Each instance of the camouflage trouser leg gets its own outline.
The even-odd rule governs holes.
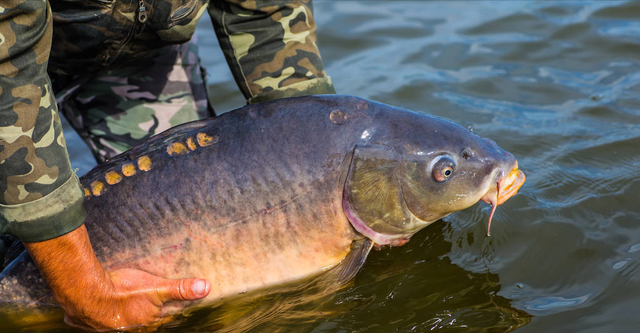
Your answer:
[[[197,46],[193,41],[185,44],[166,47],[150,56],[144,61],[90,76],[58,76],[52,75],[60,110],[88,145],[99,163],[125,151],[154,135],[181,123],[214,115],[207,98],[204,70],[200,65]]]

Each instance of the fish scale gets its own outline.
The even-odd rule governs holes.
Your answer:
[[[251,117],[250,111],[225,120],[238,124],[227,133],[224,124],[211,123],[211,127],[219,128],[220,140],[212,146],[199,148],[185,155],[171,156],[160,146],[148,150],[138,149],[135,154],[147,156],[151,159],[151,169],[136,176],[135,182],[117,184],[108,188],[101,196],[87,199],[89,215],[86,225],[94,244],[96,236],[104,232],[102,212],[117,207],[112,216],[129,216],[127,201],[142,202],[137,214],[144,214],[137,227],[138,230],[150,229],[148,239],[117,239],[118,247],[94,245],[99,259],[109,268],[134,267],[156,274],[171,278],[194,276],[209,278],[214,289],[208,297],[213,300],[260,287],[302,278],[337,264],[346,254],[355,235],[346,219],[326,212],[335,212],[340,206],[337,182],[340,175],[339,170],[301,167],[286,156],[291,152],[286,145],[297,144],[284,139],[280,134],[286,124],[276,126],[268,125],[279,119],[257,117],[250,122],[241,118]],[[201,127],[191,131],[177,131],[161,140],[167,144],[184,141],[196,132],[208,132],[208,127]],[[255,137],[243,136],[242,140],[228,140],[242,133],[251,132],[256,127]],[[342,147],[327,145],[327,154],[342,155],[337,153]],[[318,191],[312,188],[313,182],[325,184],[326,190]],[[188,267],[182,267],[176,272],[174,268],[180,261],[193,263]],[[300,149],[293,159],[304,160],[303,155],[311,154]],[[171,188],[182,182],[189,183],[192,187]],[[185,234],[191,241],[188,249],[184,244]],[[83,183],[96,179],[88,174]],[[206,238],[195,238],[190,235],[207,235]],[[248,146],[247,141],[262,143]],[[327,156],[320,156],[318,160],[327,161]],[[260,173],[246,170],[257,170],[263,165]],[[215,257],[203,254],[215,252]],[[155,191],[143,190],[153,186]],[[186,227],[183,221],[189,221],[190,226]],[[203,197],[189,195],[196,192]],[[314,147],[316,155],[320,147]],[[120,192],[130,193],[123,197]]]

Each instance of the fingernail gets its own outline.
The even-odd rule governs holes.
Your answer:
[[[206,288],[206,282],[203,280],[196,280],[192,285],[192,289],[195,294],[201,296],[205,294]]]

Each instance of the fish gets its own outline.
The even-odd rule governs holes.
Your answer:
[[[85,194],[86,226],[96,255],[105,269],[135,268],[166,278],[207,278],[211,283],[211,292],[203,300],[165,304],[167,314],[178,313],[197,307],[203,307],[240,294],[334,272],[345,281],[352,279],[364,262],[372,247],[401,246],[420,230],[450,214],[484,201],[492,205],[491,219],[496,208],[518,192],[526,179],[515,157],[495,143],[449,120],[351,96],[327,95],[291,98],[244,106],[221,116],[187,123],[168,130],[94,168],[80,179]],[[18,252],[0,274],[0,308],[56,306],[56,302],[26,251]]]

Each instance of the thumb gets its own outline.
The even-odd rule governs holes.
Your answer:
[[[205,297],[209,294],[211,287],[209,281],[204,279],[197,279],[188,279],[174,280],[166,279],[156,285],[157,291],[163,303],[172,300],[179,300],[184,301],[201,299]]]

